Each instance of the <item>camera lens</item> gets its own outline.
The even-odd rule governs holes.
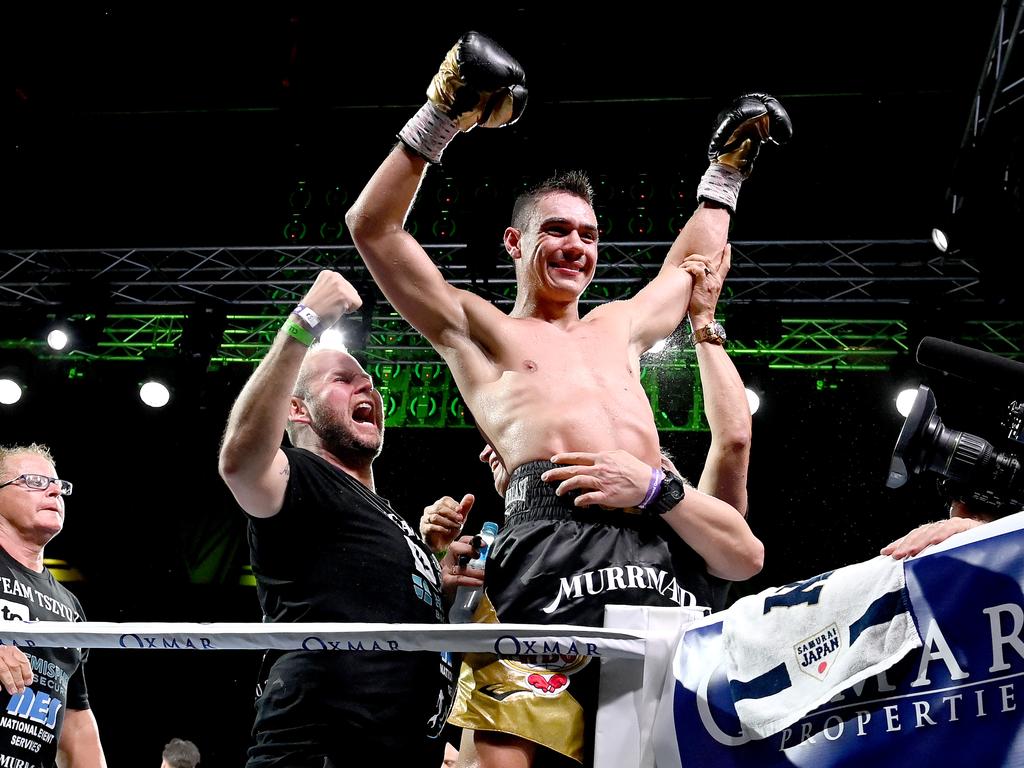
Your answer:
[[[939,421],[933,445],[933,452],[925,458],[927,469],[956,481],[969,481],[973,479],[987,477],[989,473],[993,448],[989,442],[972,434],[945,428]]]
[[[928,387],[922,386],[904,425],[892,457],[887,487],[898,488],[905,484],[910,476],[926,471],[934,473],[959,485],[970,499],[1000,508],[1018,508],[1024,498],[1024,476],[1021,450],[1005,452],[995,450],[992,444],[979,436],[945,427],[938,413],[934,396]]]

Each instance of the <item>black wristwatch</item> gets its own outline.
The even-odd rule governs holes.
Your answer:
[[[658,494],[653,501],[641,510],[643,514],[651,517],[664,515],[682,501],[685,495],[685,489],[683,479],[672,472],[666,471]]]

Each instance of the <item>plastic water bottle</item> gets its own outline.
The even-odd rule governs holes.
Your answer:
[[[483,591],[483,587],[459,586],[456,595],[455,600],[449,614],[450,623],[471,623]],[[479,555],[468,563],[468,568],[484,569],[490,550],[498,531],[498,525],[494,522],[485,522],[479,534],[482,543],[479,548]]]

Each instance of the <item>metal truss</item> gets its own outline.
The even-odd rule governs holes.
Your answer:
[[[97,315],[103,330],[90,349],[67,352],[66,358],[132,361],[173,356],[189,334],[204,336],[197,342],[214,365],[257,362],[265,353],[288,310],[304,294],[321,268],[337,269],[372,297],[372,282],[353,246],[321,247],[1,251],[0,308],[12,310],[22,321],[10,323],[0,347],[25,349],[49,356],[31,316]],[[749,241],[733,243],[733,264],[721,308],[729,321],[747,309],[774,312],[776,328],[764,335],[737,327],[731,349],[736,356],[760,360],[775,368],[885,369],[892,357],[908,351],[908,317],[916,306],[956,305],[959,314],[972,319],[958,337],[962,342],[1009,357],[1021,357],[1024,322],[985,320],[977,269],[967,260],[939,256],[925,240],[876,240],[872,241]],[[384,300],[372,300],[367,315],[345,321],[369,365],[418,365],[439,363],[438,355]],[[602,262],[582,304],[589,306],[629,296],[657,273],[670,242],[613,242],[602,244]],[[510,263],[475,265],[466,244],[430,245],[427,249],[449,282],[473,290],[506,309],[514,302],[515,278]],[[680,358],[657,354],[644,361],[648,367],[679,365]],[[220,320],[203,321],[198,307],[217,308]]]
[[[209,375],[241,373],[264,357],[285,316],[323,268],[337,269],[361,288],[365,312],[342,321],[351,346],[360,350],[386,402],[388,427],[469,428],[473,421],[438,354],[380,297],[353,247],[326,247],[149,249],[81,251],[0,251],[0,310],[12,317],[0,339],[0,350],[18,350],[30,359],[69,365],[72,379],[90,378],[90,362],[142,363],[197,371],[183,363],[199,361]],[[957,317],[974,318],[958,325],[956,340],[1009,358],[1024,359],[1024,320],[986,320],[977,271],[969,261],[936,255],[929,242],[918,240],[868,241],[751,241],[733,243],[733,265],[720,309],[731,332],[730,352],[741,366],[820,371],[885,371],[909,351],[919,307],[954,306]],[[707,429],[693,351],[681,343],[681,329],[661,352],[643,356],[641,378],[660,430],[691,431]],[[613,242],[602,244],[602,262],[582,303],[587,307],[632,295],[658,272],[669,242]],[[515,280],[511,264],[476,264],[468,245],[451,244],[426,247],[448,281],[474,291],[506,309],[514,302]],[[96,333],[89,346],[53,354],[41,339],[42,319],[90,319]]]
[[[274,247],[0,251],[0,308],[61,310],[70,307],[89,312],[140,311],[197,304],[264,311],[280,310],[300,299],[321,269],[335,268],[360,287],[373,284],[353,246]],[[822,241],[778,240],[734,242],[728,301],[734,303],[769,302],[779,304],[909,304],[920,301],[977,301],[978,271],[969,261],[938,254],[927,240],[844,240]],[[601,262],[582,304],[592,305],[629,295],[658,272],[670,242],[603,242]],[[449,282],[475,291],[500,305],[510,306],[514,298],[514,271],[509,259],[494,265],[492,256],[478,258],[464,243],[425,246]]]
[[[842,368],[850,370],[885,370],[893,358],[909,352],[912,334],[907,320],[888,318],[859,319],[783,317],[773,339],[734,338],[730,343],[730,354],[739,359],[749,358],[776,369],[805,369]],[[184,314],[115,314],[107,317],[99,343],[89,350],[74,350],[62,355],[51,353],[40,338],[21,335],[0,342],[0,348],[31,350],[41,356],[78,360],[137,361],[168,358],[180,351],[188,320]],[[375,314],[366,344],[359,347],[368,365],[436,365],[442,361],[428,343],[399,316]],[[261,360],[281,325],[281,316],[276,315],[229,315],[209,361],[216,366],[235,363],[254,364]],[[967,321],[958,327],[957,338],[962,343],[1012,359],[1024,359],[1024,321],[1004,320]],[[675,367],[691,364],[677,337],[668,347],[676,352],[647,355],[642,361],[645,367]]]
[[[889,370],[893,359],[911,353],[912,333],[906,320],[882,319],[838,319],[782,318],[783,332],[778,340],[730,346],[730,354],[737,358],[758,359],[772,369],[855,370]],[[1024,359],[1024,321],[968,321],[958,328],[957,339],[959,343],[1012,359]]]
[[[1000,5],[992,38],[972,104],[960,151],[961,156],[965,156],[977,147],[993,122],[999,120],[1001,113],[1007,112],[1014,104],[1024,99],[1024,70],[1020,53],[1014,60],[1013,55],[1015,47],[1020,44],[1024,22],[1024,3],[1019,0],[1004,0]],[[957,213],[963,206],[964,196],[952,188],[947,193],[952,202],[952,213]]]

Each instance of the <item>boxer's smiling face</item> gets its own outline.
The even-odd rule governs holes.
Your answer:
[[[560,301],[576,300],[593,278],[597,260],[598,230],[594,210],[586,201],[570,193],[554,192],[545,195],[537,201],[523,231],[510,228],[506,232],[506,246],[513,258],[522,260],[522,267],[516,270],[520,289]]]

